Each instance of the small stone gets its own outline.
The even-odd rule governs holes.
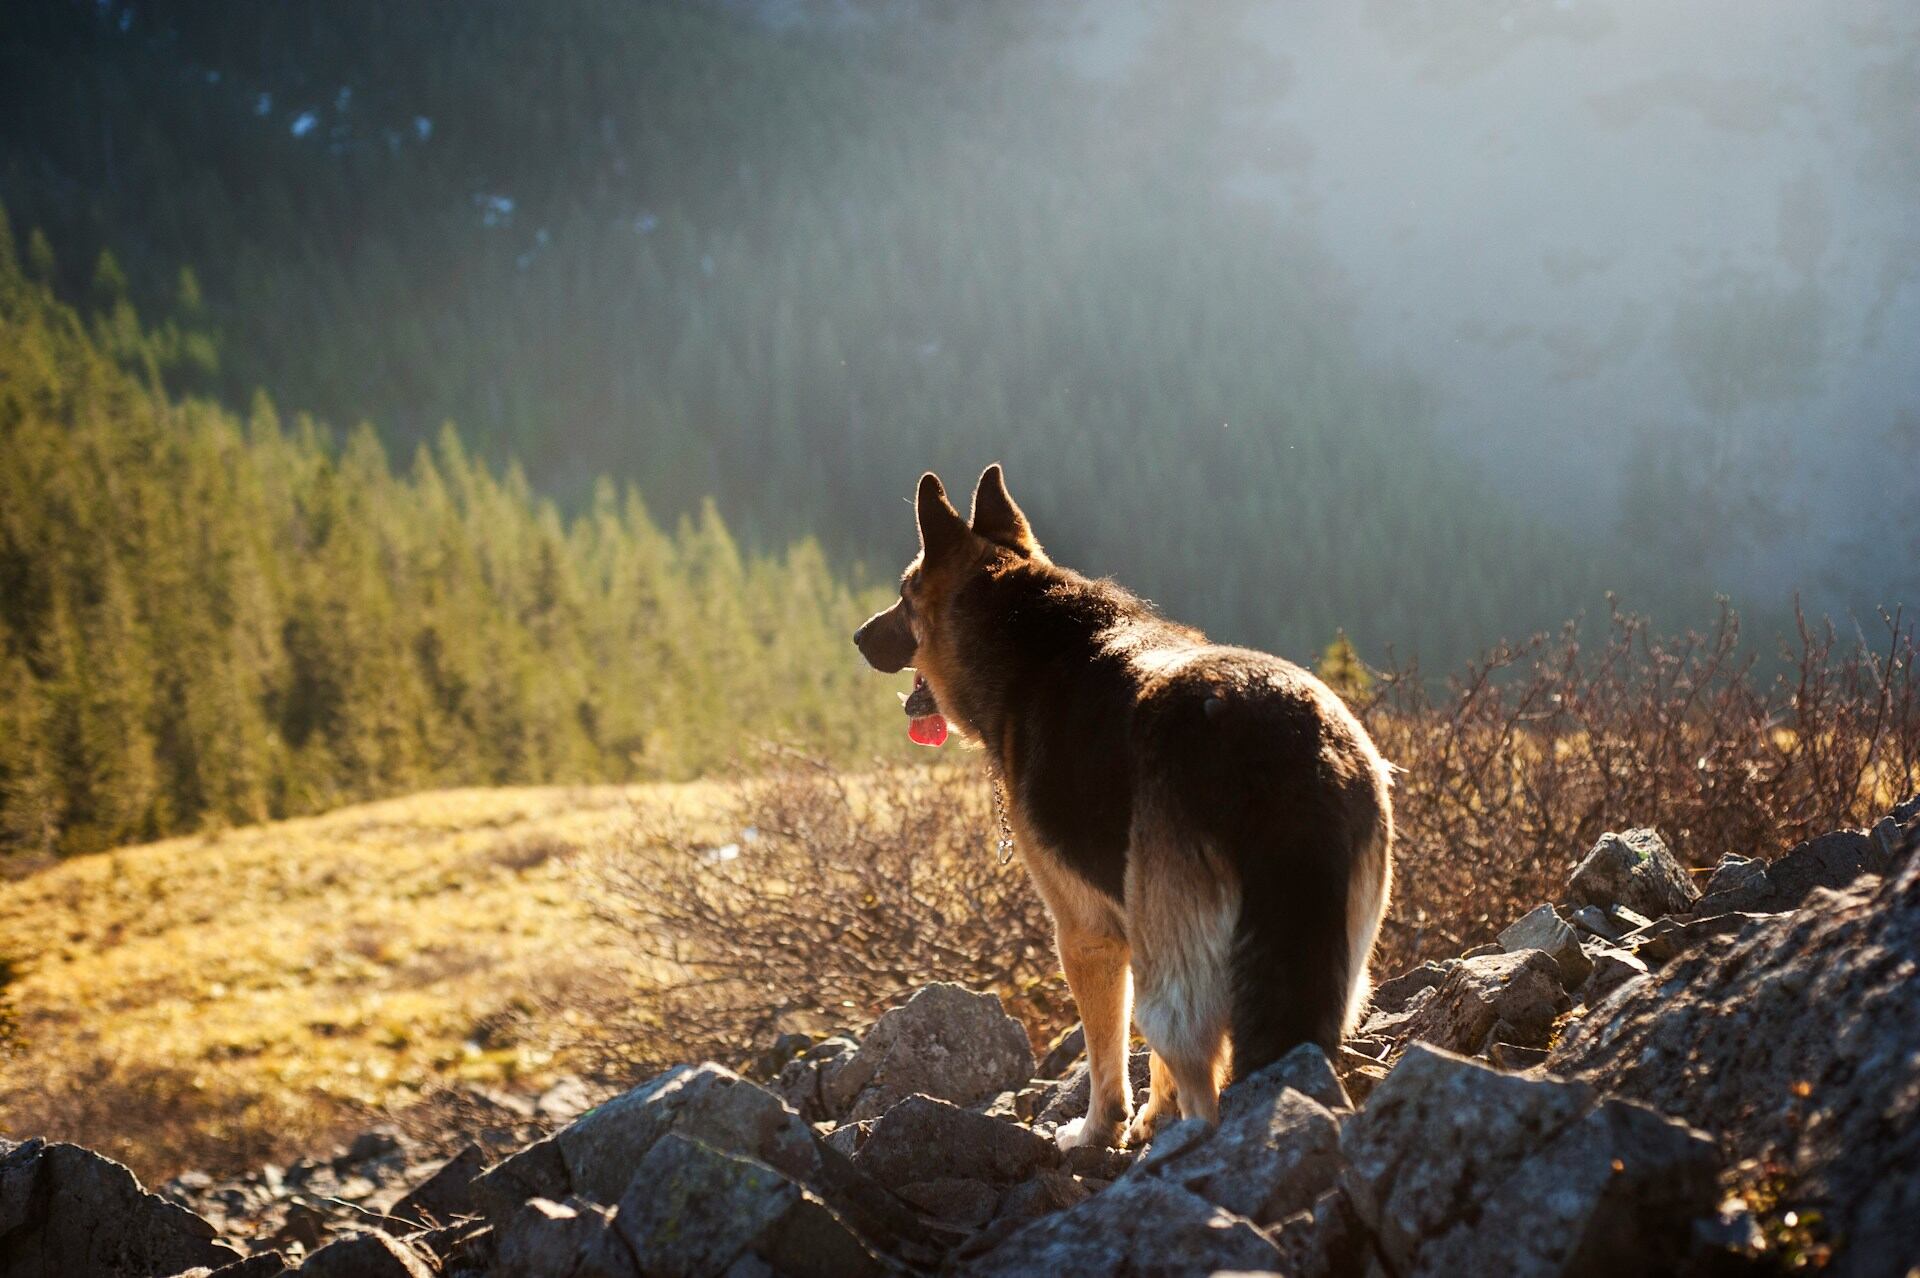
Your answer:
[[[1547,1059],[1548,1051],[1544,1046],[1521,1046],[1492,1037],[1487,1046],[1487,1059],[1494,1065],[1504,1070],[1520,1071],[1538,1067]]]
[[[1413,997],[1423,991],[1437,988],[1445,979],[1457,962],[1454,958],[1438,962],[1429,961],[1375,987],[1368,1005],[1377,1012],[1392,1013],[1404,1010]]]
[[[1593,955],[1593,968],[1588,980],[1581,992],[1583,1000],[1590,1006],[1598,1003],[1626,982],[1649,973],[1648,964],[1635,953],[1611,946],[1600,947]]]
[[[999,1206],[999,1215],[1023,1220],[1035,1218],[1074,1206],[1089,1197],[1090,1193],[1069,1171],[1052,1168],[1007,1191]]]
[[[468,1144],[394,1204],[387,1215],[423,1226],[446,1224],[457,1218],[477,1214],[477,1209],[472,1190],[473,1181],[485,1167],[485,1156],[479,1144]]]
[[[1543,951],[1553,958],[1560,969],[1563,987],[1569,990],[1579,989],[1591,972],[1591,962],[1581,949],[1576,933],[1560,916],[1553,905],[1540,905],[1499,933],[1500,946],[1509,953],[1531,949]]]
[[[1134,1162],[1135,1153],[1122,1149],[1089,1145],[1075,1147],[1065,1152],[1066,1164],[1073,1173],[1082,1177],[1111,1181],[1125,1173]]]
[[[1616,943],[1622,938],[1619,930],[1608,921],[1605,912],[1597,906],[1587,905],[1574,910],[1568,917],[1571,923],[1588,934],[1605,941]]]
[[[499,1230],[490,1278],[638,1278],[630,1256],[614,1231],[612,1209],[576,1197],[563,1203],[537,1198],[528,1202]]]

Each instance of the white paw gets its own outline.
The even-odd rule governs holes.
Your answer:
[[[1081,1117],[1062,1125],[1055,1133],[1056,1144],[1063,1151],[1085,1146],[1109,1147],[1118,1128],[1097,1124],[1089,1126],[1087,1118]]]
[[[1125,1147],[1136,1148],[1144,1145],[1152,1138],[1159,1123],[1161,1111],[1149,1108],[1142,1110],[1129,1125],[1125,1134]]]

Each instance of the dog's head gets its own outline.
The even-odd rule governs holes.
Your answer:
[[[1008,493],[1001,465],[993,464],[982,473],[974,495],[970,519],[963,519],[949,500],[940,479],[930,472],[920,477],[915,502],[920,551],[902,574],[899,600],[870,618],[854,633],[854,641],[867,663],[880,672],[893,674],[910,665],[930,679],[936,693],[945,682],[943,657],[950,658],[949,603],[958,587],[975,573],[990,571],[1012,559],[1036,560],[1045,558],[1025,516]]]

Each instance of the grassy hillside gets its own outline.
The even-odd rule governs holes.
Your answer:
[[[0,1110],[6,1131],[78,1138],[125,1158],[149,1177],[199,1165],[236,1166],[319,1147],[342,1127],[417,1102],[434,1088],[464,1081],[528,1089],[552,1073],[552,1044],[591,990],[617,990],[626,977],[624,953],[595,922],[572,860],[647,816],[697,823],[717,798],[715,785],[473,790],[432,793],[206,837],[181,838],[72,860],[0,888],[0,951],[14,977],[4,990],[18,1020],[12,1050],[0,1055]]]

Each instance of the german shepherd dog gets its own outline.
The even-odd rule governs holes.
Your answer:
[[[1092,1090],[1088,1116],[1056,1134],[1062,1147],[1140,1142],[1170,1113],[1217,1122],[1219,1088],[1308,1041],[1332,1051],[1369,993],[1368,959],[1390,892],[1390,769],[1340,698],[1307,671],[1267,653],[1213,644],[1107,580],[1092,580],[1050,562],[995,464],[981,475],[969,519],[961,519],[934,473],[920,478],[916,500],[920,552],[903,573],[899,601],[862,624],[853,639],[870,666],[888,674],[915,667],[916,689],[908,704],[918,741],[945,737],[944,719],[981,746],[1004,785],[1016,845],[1055,922],[1059,957],[1083,1020]],[[1150,1100],[1135,1118],[1126,1062],[1132,1018],[1152,1051]]]

